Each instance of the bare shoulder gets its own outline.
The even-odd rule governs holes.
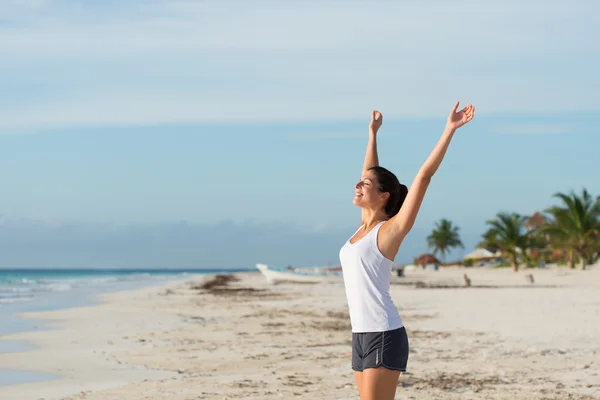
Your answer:
[[[395,257],[404,238],[403,234],[396,224],[392,220],[388,220],[380,227],[377,238],[377,244],[379,249],[384,256],[390,260],[394,260]]]

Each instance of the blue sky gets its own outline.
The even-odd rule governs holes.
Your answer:
[[[437,140],[454,101],[476,105],[477,118],[457,134],[425,200],[413,232],[399,253],[397,262],[407,262],[425,250],[425,237],[439,218],[448,218],[460,225],[466,247],[452,256],[470,251],[484,229],[484,222],[500,211],[533,212],[553,204],[553,192],[586,189],[600,195],[598,172],[600,81],[599,6],[593,2],[539,1],[488,4],[472,1],[329,1],[325,2],[205,1],[7,1],[0,16],[0,149],[0,228],[0,266],[242,266],[257,263],[335,263],[339,247],[355,229],[361,215],[351,202],[364,154],[370,111],[375,107],[385,114],[380,136],[380,161],[408,185]]]

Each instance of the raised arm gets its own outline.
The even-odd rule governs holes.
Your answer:
[[[418,172],[409,190],[405,200],[399,212],[390,221],[389,231],[395,240],[394,241],[399,245],[414,225],[416,218],[431,179],[436,172],[444,157],[455,131],[462,126],[472,120],[475,108],[470,104],[460,111],[456,112],[459,104],[458,101],[454,106],[448,118],[446,126],[439,140],[427,159]]]
[[[379,162],[378,158],[376,136],[378,131],[382,124],[383,118],[382,114],[378,110],[373,110],[372,115],[372,119],[369,126],[369,136],[363,168],[363,172],[374,166],[379,166]]]

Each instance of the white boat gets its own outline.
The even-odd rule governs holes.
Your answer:
[[[309,283],[334,283],[343,281],[341,267],[279,267],[279,268],[266,265],[267,264],[256,264],[257,267],[265,277],[268,282],[274,284],[282,282]]]

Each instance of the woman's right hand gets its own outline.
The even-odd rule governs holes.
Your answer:
[[[369,127],[370,131],[374,133],[378,133],[377,132],[381,126],[383,121],[383,115],[378,111],[373,109],[372,114],[372,118]]]

